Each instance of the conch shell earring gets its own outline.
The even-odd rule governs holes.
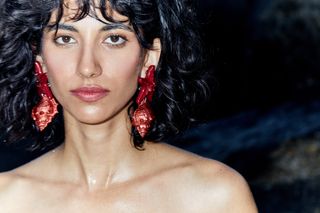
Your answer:
[[[137,97],[136,100],[138,107],[134,112],[132,118],[132,124],[137,130],[142,138],[146,137],[145,136],[148,132],[151,126],[151,124],[155,117],[150,106],[150,102],[152,101],[152,97],[155,89],[155,78],[154,80],[155,66],[151,65],[148,69],[146,73],[146,77],[144,78],[139,77],[138,82],[140,89]]]
[[[48,85],[48,80],[46,75],[43,71],[41,65],[37,60],[35,63],[35,74],[37,78],[37,89],[38,93],[41,98],[40,102],[35,106],[33,107],[32,112],[32,117],[40,131],[44,130],[49,123],[50,123],[57,112],[57,108],[58,104],[56,102]]]

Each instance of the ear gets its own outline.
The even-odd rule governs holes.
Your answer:
[[[36,55],[36,61],[37,61],[41,64],[43,72],[46,73],[47,72],[45,67],[43,57],[40,55]]]
[[[144,78],[147,70],[149,67],[149,66],[153,65],[157,67],[157,65],[158,65],[161,53],[161,43],[159,38],[155,38],[153,41],[153,44],[151,49],[147,50],[144,57],[144,62],[140,76],[140,77]]]
[[[40,62],[42,64],[43,63],[43,59],[41,55],[36,55],[36,61]]]

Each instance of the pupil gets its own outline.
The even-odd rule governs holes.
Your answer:
[[[68,43],[70,42],[70,38],[65,36],[66,37],[62,37],[63,42]]]
[[[111,41],[113,42],[117,42],[119,37],[117,36],[111,36]]]

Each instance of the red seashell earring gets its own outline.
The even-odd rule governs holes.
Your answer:
[[[138,81],[140,88],[138,95],[136,99],[136,103],[138,104],[138,108],[134,111],[132,118],[132,124],[137,130],[143,139],[148,132],[151,126],[151,124],[155,117],[150,106],[150,102],[152,101],[152,97],[155,89],[155,78],[154,80],[155,67],[154,65],[150,65],[146,73],[146,77],[144,78],[139,77]]]
[[[58,104],[56,102],[48,85],[48,80],[46,75],[43,71],[40,63],[36,61],[35,64],[35,74],[37,78],[37,89],[38,93],[41,98],[40,102],[35,106],[33,107],[32,112],[32,117],[40,131],[41,131],[46,128],[46,126],[50,123],[57,112],[57,108]]]

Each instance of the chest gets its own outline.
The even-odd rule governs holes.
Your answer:
[[[1,212],[6,213],[24,212],[37,213],[52,213],[60,212],[69,213],[79,213],[96,212],[94,213],[106,212],[110,213],[114,212],[119,213],[152,212],[156,213],[159,212],[196,212],[189,208],[184,201],[179,198],[179,196],[171,190],[165,188],[165,187],[154,186],[146,188],[147,187],[126,188],[111,190],[105,192],[93,193],[82,193],[77,190],[60,190],[56,189],[45,191],[36,190],[23,193],[16,197],[6,201],[4,206],[2,208]]]

